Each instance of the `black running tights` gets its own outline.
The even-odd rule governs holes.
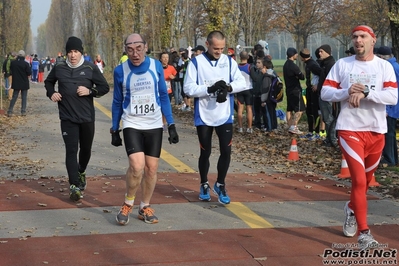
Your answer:
[[[227,174],[230,163],[233,125],[231,124],[225,124],[216,127],[208,126],[197,126],[197,131],[200,147],[200,155],[198,164],[201,181],[202,184],[208,181],[208,177],[207,177],[210,165],[209,159],[211,154],[212,144],[212,136],[214,128],[219,140],[220,154],[217,165],[217,169],[218,173],[217,178],[217,182],[221,184],[225,184],[225,178]]]
[[[83,123],[79,124],[68,121],[61,120],[61,127],[62,135],[65,145],[66,153],[65,162],[68,174],[70,184],[79,185],[78,172],[84,172],[89,162],[91,155],[91,150],[94,136],[95,122]]]

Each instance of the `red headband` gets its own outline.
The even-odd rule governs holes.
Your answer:
[[[355,27],[352,31],[352,35],[355,31],[364,31],[368,33],[374,38],[376,38],[375,34],[374,34],[373,30],[365,26],[359,26]]]

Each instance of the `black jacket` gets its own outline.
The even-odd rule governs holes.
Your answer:
[[[334,60],[333,56],[330,56],[321,61],[320,65],[322,70],[320,76],[319,75],[318,91],[320,94],[321,89],[326,78],[331,69],[335,63],[335,58]]]
[[[55,87],[55,83],[58,82],[58,92],[62,95],[62,100],[58,102],[59,116],[61,120],[67,120],[76,123],[81,123],[94,122],[95,118],[95,112],[93,100],[93,97],[100,97],[109,92],[109,86],[101,71],[92,63],[85,60],[82,65],[76,68],[70,68],[66,62],[60,62],[51,70],[45,81],[46,95],[50,98],[56,92]],[[79,96],[77,93],[78,86],[85,86],[91,90],[91,94],[87,96]]]
[[[12,82],[11,87],[15,90],[26,90],[30,89],[29,76],[31,76],[31,69],[30,64],[26,62],[24,57],[20,56],[18,56],[16,60],[11,61],[10,68],[10,73],[12,77]]]
[[[304,75],[300,70],[293,60],[287,59],[283,67],[283,71],[284,79],[286,90],[286,95],[290,95],[292,94],[296,95],[300,92],[302,91],[301,85],[299,80],[303,80],[305,79]]]
[[[311,59],[305,61],[305,70],[306,84],[307,88],[312,88],[311,82],[312,78],[311,74],[315,75],[320,76],[322,70],[319,64],[313,58],[309,58]]]

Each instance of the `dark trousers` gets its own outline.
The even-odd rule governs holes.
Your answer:
[[[382,161],[383,163],[387,163],[389,166],[393,166],[398,164],[398,153],[397,149],[396,130],[396,123],[397,119],[387,116],[386,120],[387,120],[388,131],[385,135],[385,144],[382,155],[383,155],[383,159]]]
[[[197,126],[197,133],[200,145],[200,155],[198,163],[199,171],[202,184],[208,181],[208,175],[210,164],[209,159],[211,154],[212,146],[212,136],[214,129],[219,139],[219,144],[220,154],[217,165],[217,182],[221,184],[225,184],[225,180],[228,170],[230,164],[231,154],[231,145],[233,128],[233,124],[224,124],[216,127],[208,126]]]
[[[84,172],[89,162],[91,155],[91,151],[94,135],[95,125],[94,121],[80,124],[74,123],[70,121],[62,120],[61,123],[61,130],[63,138],[65,145],[66,153],[65,162],[68,174],[70,184],[79,185],[79,172]]]
[[[262,123],[266,129],[267,128],[268,120],[267,122],[267,117],[266,108],[262,107],[261,97],[254,96],[254,114],[255,118],[254,121],[254,125],[255,127],[260,129],[262,127]]]
[[[273,102],[272,103],[269,99],[266,104],[266,109],[268,122],[267,131],[270,131],[274,129],[277,129],[278,124],[277,120],[276,109],[277,103]]]
[[[311,88],[307,88],[306,91],[306,98],[307,102],[306,107],[306,111],[308,126],[308,132],[312,132],[314,131],[319,134],[320,117],[319,119],[319,96],[317,93],[313,92]]]
[[[18,98],[19,92],[21,92],[21,114],[25,114],[26,113],[27,101],[27,96],[28,90],[20,90],[14,89],[13,92],[9,107],[8,112],[7,112],[10,116],[13,112],[13,109],[16,102]]]

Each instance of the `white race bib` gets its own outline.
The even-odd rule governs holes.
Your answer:
[[[131,98],[131,114],[135,116],[141,116],[146,115],[155,111],[155,104],[154,100],[155,98],[154,94],[147,94],[143,95],[133,95]]]

